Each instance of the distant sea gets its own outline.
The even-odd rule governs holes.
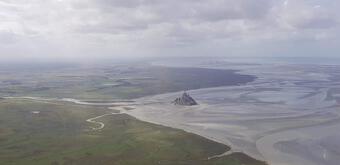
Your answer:
[[[232,62],[249,63],[268,64],[300,64],[327,65],[340,65],[340,56],[339,58],[335,57],[334,58],[326,57],[251,57],[249,58],[244,57],[240,58],[224,58],[224,60]]]

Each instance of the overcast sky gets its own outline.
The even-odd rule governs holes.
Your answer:
[[[114,57],[183,56],[235,56],[239,57],[256,56],[288,56],[293,57],[300,56],[335,57],[340,56],[340,31],[339,27],[340,1],[336,0],[166,0],[30,0],[0,0],[0,60],[16,59],[90,59]]]

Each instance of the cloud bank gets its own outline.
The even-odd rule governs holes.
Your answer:
[[[0,45],[1,59],[24,59],[28,58],[45,59],[70,59],[85,58],[89,59],[117,57],[176,56],[308,56],[336,56],[340,53],[339,44],[339,13],[340,2],[332,0],[211,0],[174,0],[168,1],[154,0],[7,0],[0,0]]]

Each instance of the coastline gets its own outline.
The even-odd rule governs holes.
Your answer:
[[[251,158],[255,160],[264,162],[269,165],[267,162],[265,162],[264,158],[256,157],[246,153],[240,150],[234,149],[232,144],[228,142],[223,141],[208,135],[201,132],[198,132],[193,129],[187,128],[189,127],[185,128],[177,127],[172,125],[159,122],[152,121],[144,118],[140,116],[136,115],[133,114],[125,111],[126,112],[122,112],[122,114],[126,114],[135,118],[141,121],[146,122],[153,124],[159,125],[164,127],[168,127],[174,129],[178,129],[184,131],[188,133],[194,134],[210,140],[221,144],[224,145],[230,149],[224,152],[225,153],[217,154],[210,157],[215,158],[217,158],[230,155],[235,153],[244,154],[245,156],[249,156]]]
[[[100,100],[90,101],[81,100],[70,98],[55,98],[33,97],[27,97],[29,96],[21,97],[4,97],[10,99],[26,99],[36,101],[41,101],[42,103],[63,102],[67,102],[73,104],[108,107],[109,109],[114,110],[119,109],[119,111],[135,118],[142,121],[162,126],[185,131],[185,132],[197,135],[209,140],[216,142],[222,145],[224,145],[232,150],[231,154],[236,153],[254,158],[255,157],[245,153],[240,150],[233,148],[232,143],[225,143],[225,142],[201,132],[198,132],[193,129],[187,128],[174,127],[174,126],[161,123],[154,122],[128,113],[134,111],[134,110],[125,111],[123,107],[127,106],[138,107],[139,105],[152,104],[158,101],[156,100],[144,102],[140,100],[146,100],[146,98],[155,97],[155,96],[172,94],[174,93],[178,93],[178,91],[174,92],[166,93],[162,93],[155,95],[148,95],[134,99],[122,101],[113,101],[111,102],[107,101],[101,102]],[[217,70],[229,72],[235,77],[239,76],[244,77],[250,78],[246,81],[243,80],[239,82],[234,82],[228,85],[214,86],[201,88],[192,90],[199,90],[219,88],[223,88],[233,86],[238,86],[246,84],[254,81],[258,78],[256,76],[245,74],[240,73],[239,74],[240,70],[226,69],[215,69]],[[104,128],[105,124],[101,122],[94,121],[99,118],[104,116],[108,116],[108,114],[104,114],[99,116],[88,119],[87,122],[95,124],[99,124],[99,128],[91,128],[94,130],[100,130]],[[225,156],[226,153],[230,153],[230,150],[226,151],[226,152],[211,156],[214,157]],[[264,161],[259,159],[255,159],[259,161]],[[210,69],[210,71],[214,71],[214,69]],[[113,105],[115,107],[109,107]],[[196,69],[198,68],[193,68]],[[192,89],[187,89],[190,90]]]
[[[211,137],[203,136],[194,132],[189,131],[164,125],[160,123],[155,123],[136,118],[124,112],[133,111],[133,106],[127,104],[128,109],[125,108],[125,106],[109,107],[110,110],[113,110],[109,113],[100,115],[100,113],[96,114],[100,116],[91,117],[86,120],[90,125],[89,126],[90,130],[86,129],[84,131],[92,135],[99,133],[100,134],[106,132],[112,128],[112,125],[107,121],[116,120],[112,118],[122,118],[126,117],[131,118],[137,122],[137,126],[142,123],[146,123],[141,125],[146,125],[157,128],[164,131],[165,135],[161,135],[166,137],[168,133],[171,136],[176,136],[176,134],[170,134],[176,132],[180,133],[180,138],[183,139],[187,143],[191,144],[191,140],[195,141],[193,145],[197,145],[196,143],[197,140],[204,142],[204,143],[198,145],[202,145],[207,148],[203,151],[208,154],[196,161],[201,161],[205,162],[209,161],[210,163],[215,162],[229,162],[235,161],[242,164],[261,165],[265,165],[264,161],[257,160],[252,158],[247,155],[240,152],[234,152],[231,147],[216,140]],[[25,102],[31,102],[37,105],[42,105],[42,107],[48,106],[51,104],[60,107],[77,106],[90,109],[92,107],[87,104],[77,104],[74,100],[67,103],[65,103],[65,100],[58,100],[52,99],[46,102],[46,98],[41,98],[41,100],[38,98],[27,97],[23,98],[12,98],[14,97],[5,99],[14,103],[21,100]],[[123,120],[123,124],[127,121]],[[45,114],[47,112],[41,111]],[[192,149],[195,150],[195,147]],[[176,160],[176,156],[174,159]],[[4,102],[8,103],[7,101]],[[41,101],[44,100],[44,102]]]

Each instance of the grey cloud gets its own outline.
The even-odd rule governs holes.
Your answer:
[[[337,21],[331,18],[325,17],[324,19],[323,17],[317,18],[318,17],[311,19],[307,20],[303,20],[303,21],[297,23],[295,26],[300,28],[313,29],[314,29],[331,28],[337,26]]]
[[[218,38],[222,36],[234,36],[230,33],[240,30],[232,28],[241,28],[239,27],[235,27],[233,23],[228,23],[228,21],[232,22],[234,20],[240,22],[249,20],[250,21],[264,19],[274,3],[270,0],[259,0],[255,2],[253,1],[242,0],[238,1],[224,0],[200,1],[186,0],[180,2],[174,1],[117,1],[97,0],[91,2],[98,4],[101,6],[110,7],[110,10],[99,8],[95,8],[98,12],[97,14],[104,16],[105,19],[100,18],[95,21],[96,23],[82,25],[75,29],[81,32],[117,34],[118,33],[129,33],[130,31],[145,30],[152,31],[153,25],[167,23],[177,28],[167,29],[169,33],[168,32],[167,38],[172,38],[172,41],[192,41],[196,38],[207,39],[213,39],[213,35]],[[134,9],[126,9],[126,7],[134,7]]]
[[[144,24],[137,25],[133,24],[123,24],[119,25],[104,23],[99,23],[101,24],[89,25],[83,25],[79,26],[75,29],[74,29],[76,32],[92,34],[119,34],[124,32],[128,32],[142,30],[148,27]]]
[[[95,2],[96,3],[103,7],[120,7],[133,8],[145,5],[153,5],[158,3],[162,3],[162,1],[158,0],[94,0]]]
[[[0,44],[12,44],[17,42],[18,40],[18,36],[12,32],[8,31],[0,31]]]
[[[281,18],[281,21],[294,28],[299,29],[324,29],[336,27],[338,23],[339,15],[336,10],[329,10],[333,8],[325,5],[318,5],[323,3],[320,2],[316,3],[306,3],[305,1],[299,0],[292,1],[288,0],[285,0],[282,9],[279,13]]]
[[[45,54],[49,50],[58,49],[63,56],[77,56],[97,54],[103,54],[108,56],[127,53],[132,54],[131,48],[138,48],[140,54],[148,54],[149,50],[177,49],[178,51],[193,48],[185,51],[201,53],[200,47],[208,48],[217,43],[218,47],[214,46],[212,52],[223,49],[232,51],[236,48],[222,46],[228,44],[238,44],[237,48],[247,47],[252,44],[257,45],[271,43],[287,42],[304,39],[313,42],[326,42],[331,39],[339,38],[340,30],[336,30],[338,26],[340,12],[336,6],[339,2],[328,0],[238,0],[173,0],[169,1],[159,0],[34,0],[30,1],[24,0],[0,0],[0,44],[15,43],[20,47],[38,47],[30,54]],[[44,46],[45,41],[50,43]]]
[[[227,19],[256,19],[265,17],[266,15],[274,4],[272,0],[256,0],[258,1],[242,0],[237,1],[229,0],[212,0],[208,1],[200,0],[191,0],[171,1],[149,0],[94,0],[90,2],[92,2],[103,8],[105,12],[114,12],[122,7],[134,8],[129,10],[133,12],[138,9],[139,10],[144,9],[144,12],[148,12],[157,15],[163,19],[162,21],[175,21],[189,19],[201,20],[210,21],[217,21]]]
[[[266,16],[270,10],[273,4],[271,0],[262,0],[252,1],[246,0],[232,1],[228,0],[230,1],[206,1],[198,5],[197,10],[196,9],[198,19],[200,18],[204,18],[208,21],[231,19],[260,19]]]

